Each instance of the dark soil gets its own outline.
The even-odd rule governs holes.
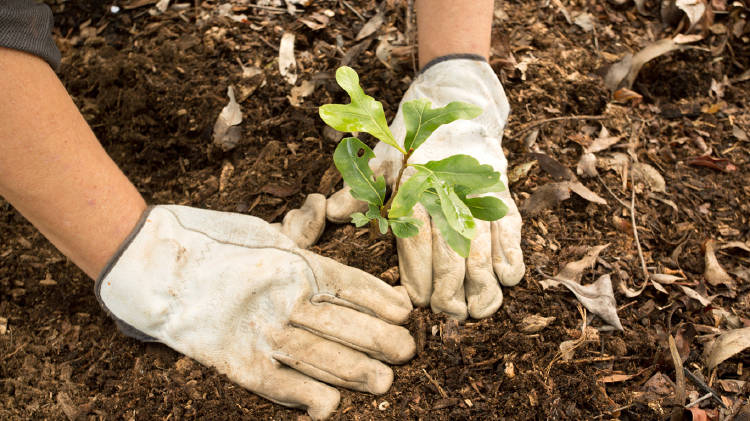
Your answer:
[[[581,118],[540,124],[535,147],[574,170],[584,145],[597,135],[600,123],[624,139],[610,151],[628,152],[657,169],[666,178],[667,193],[653,193],[640,182],[623,181],[614,171],[601,171],[603,181],[590,178],[581,181],[608,201],[608,205],[592,204],[577,196],[525,219],[523,245],[528,271],[520,285],[504,289],[504,305],[491,319],[456,323],[423,309],[416,310],[407,325],[419,344],[417,358],[395,369],[396,380],[387,395],[375,396],[345,391],[334,419],[662,419],[670,415],[670,393],[659,394],[643,385],[658,372],[675,379],[666,339],[669,333],[685,340],[686,366],[716,386],[715,379],[750,380],[750,352],[739,353],[709,373],[702,360],[703,343],[713,329],[728,327],[675,285],[667,285],[668,295],[650,288],[634,299],[614,288],[624,332],[604,332],[583,342],[569,361],[559,359],[559,343],[581,337],[581,316],[575,296],[560,288],[544,290],[538,282],[595,245],[610,243],[596,268],[585,273],[584,283],[610,272],[614,283],[639,284],[643,276],[628,214],[604,188],[604,182],[624,201],[636,187],[636,216],[644,258],[652,274],[682,269],[688,285],[706,296],[715,295],[712,308],[722,308],[750,324],[750,255],[735,248],[718,252],[719,259],[738,284],[733,290],[704,282],[704,241],[747,241],[750,237],[750,143],[736,136],[733,127],[750,130],[750,82],[738,81],[725,88],[722,99],[709,95],[712,80],[738,77],[748,63],[746,39],[732,37],[722,51],[682,51],[658,58],[645,66],[632,88],[644,96],[641,104],[613,104],[601,76],[621,55],[673,33],[655,18],[641,16],[632,4],[614,9],[606,2],[564,2],[571,12],[591,12],[597,25],[596,34],[567,23],[556,7],[545,2],[497,2],[507,15],[496,14],[492,64],[502,80],[513,109],[503,144],[512,167],[534,160],[525,144],[531,123],[558,116],[605,116],[604,121]],[[102,143],[150,203],[170,203],[247,213],[275,222],[312,192],[329,194],[341,185],[330,160],[337,140],[317,117],[318,105],[346,100],[332,76],[342,62],[356,68],[367,91],[382,101],[390,119],[414,75],[405,1],[316,1],[293,16],[283,11],[237,6],[236,11],[250,16],[244,23],[214,16],[197,25],[195,7],[151,17],[146,6],[110,14],[108,2],[49,1],[56,15],[55,33],[64,57],[59,75]],[[8,204],[0,199],[0,317],[8,318],[8,330],[0,340],[0,419],[300,419],[304,412],[275,405],[235,385],[222,376],[160,345],[147,345],[124,337],[101,311],[92,293],[93,283],[54,248]],[[394,240],[389,237],[374,241],[352,225],[329,225],[315,251],[377,275],[398,264]],[[244,116],[242,141],[229,153],[211,145],[212,128],[230,84],[238,91]],[[297,106],[290,104],[290,87],[278,72],[278,44],[284,31],[294,32],[299,79],[315,82],[315,91]],[[553,178],[537,165],[510,187],[519,204]],[[731,172],[687,164],[701,153],[704,145],[737,167]],[[376,57],[377,36],[403,34],[387,65]],[[532,314],[557,317],[549,327],[537,333],[522,333],[519,322]],[[385,23],[369,38],[354,40],[366,20],[380,7],[385,10]],[[336,13],[324,27],[313,30],[301,20],[328,9]],[[746,382],[744,392],[724,393],[731,408],[722,415],[737,412],[750,392]],[[238,62],[263,70],[260,75],[244,79]],[[717,15],[716,21],[729,26],[738,14]],[[215,12],[216,2],[201,2],[200,12]],[[625,381],[606,382],[611,374],[634,375]],[[709,400],[700,405],[715,417],[717,405]],[[683,334],[687,325],[699,329],[695,339]],[[704,46],[714,45],[718,36],[709,34]],[[513,66],[529,58],[525,72]]]

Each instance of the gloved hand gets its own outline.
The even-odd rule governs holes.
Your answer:
[[[405,328],[394,325],[406,321],[412,307],[406,294],[363,272],[299,248],[289,239],[260,219],[250,216],[177,206],[157,206],[147,211],[140,224],[99,278],[96,285],[97,297],[125,333],[142,340],[158,341],[219,371],[241,386],[282,405],[305,408],[313,419],[326,419],[338,406],[340,392],[322,382],[377,394],[387,392],[394,378],[391,369],[377,360],[403,364],[415,354],[415,342]]]
[[[521,217],[508,189],[494,195],[503,200],[509,209],[507,215],[494,222],[476,220],[477,234],[471,243],[470,255],[466,260],[453,251],[442,238],[437,228],[431,224],[427,211],[418,203],[413,214],[424,222],[418,235],[410,238],[397,238],[401,280],[415,306],[425,306],[429,303],[433,311],[446,313],[457,319],[488,317],[497,311],[502,302],[502,292],[497,282],[510,287],[520,281],[525,271],[520,245]],[[509,111],[509,105],[503,89],[493,70],[485,61],[463,58],[452,58],[429,65],[414,81],[400,103],[415,99],[428,98],[434,107],[441,107],[453,101],[463,101],[479,106],[485,111],[474,120],[459,120],[438,128],[432,135],[410,158],[409,163],[424,163],[431,160],[438,160],[457,154],[471,155],[482,164],[488,164],[501,173],[501,179],[507,187],[507,161],[501,147],[501,138]],[[369,162],[376,176],[383,175],[392,191],[402,162],[401,153],[381,141],[374,149],[376,157]],[[345,187],[327,200],[327,218],[333,222],[349,222],[351,213],[364,211],[368,206],[350,196],[349,188]],[[396,139],[402,143],[406,132],[401,106],[390,128]],[[411,172],[407,167],[403,180],[407,179]]]

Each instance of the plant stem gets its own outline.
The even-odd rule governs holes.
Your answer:
[[[407,166],[408,160],[414,151],[413,147],[407,153],[403,155],[402,165],[398,173],[396,182],[392,192],[387,202],[381,208],[380,212],[382,217],[387,218],[387,214],[391,207],[393,201],[398,191],[404,171]]]

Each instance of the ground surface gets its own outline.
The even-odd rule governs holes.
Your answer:
[[[646,64],[632,88],[643,96],[641,103],[614,104],[602,76],[624,53],[637,51],[654,40],[674,35],[680,29],[662,25],[658,16],[642,16],[631,3],[616,8],[605,2],[562,1],[574,19],[583,11],[593,16],[594,32],[567,22],[556,2],[497,2],[492,64],[504,84],[513,109],[503,143],[512,169],[536,161],[529,151],[534,148],[575,171],[583,147],[598,136],[601,123],[621,142],[596,156],[625,153],[654,168],[666,181],[666,192],[636,178],[636,217],[644,259],[651,274],[682,270],[686,279],[678,282],[714,299],[709,308],[686,296],[678,284],[666,285],[666,294],[650,286],[641,295],[628,299],[618,284],[636,289],[643,277],[629,214],[603,186],[630,203],[631,177],[603,168],[602,179],[581,177],[582,183],[607,201],[607,205],[591,203],[574,194],[569,200],[526,214],[522,243],[528,268],[522,284],[505,290],[505,303],[491,319],[455,324],[424,309],[415,311],[407,326],[418,340],[418,357],[395,370],[396,379],[389,393],[377,397],[345,391],[335,419],[659,419],[669,416],[675,376],[666,335],[676,336],[687,368],[703,377],[726,398],[730,409],[718,414],[715,401],[700,404],[714,420],[737,412],[749,393],[750,354],[746,349],[709,372],[702,358],[704,343],[721,331],[750,324],[750,254],[735,247],[716,254],[737,285],[732,289],[708,284],[704,277],[704,241],[747,241],[750,235],[749,114],[750,82],[741,81],[749,59],[741,12],[715,15],[717,24],[696,49],[670,53]],[[152,17],[147,6],[109,13],[110,2],[50,1],[56,14],[55,32],[64,57],[59,75],[108,151],[150,203],[173,203],[252,214],[275,222],[312,192],[330,193],[341,184],[331,169],[335,138],[317,117],[317,105],[345,100],[331,75],[341,63],[356,67],[368,92],[383,101],[389,119],[413,76],[412,29],[404,1],[315,1],[292,16],[282,8],[237,6],[234,11],[250,16],[242,23],[215,16],[217,2],[203,2],[199,12],[209,18],[197,23],[194,6]],[[7,333],[0,335],[0,419],[299,419],[304,412],[280,407],[239,388],[220,375],[160,345],[146,345],[123,337],[98,307],[90,281],[5,202],[0,200],[0,317],[7,318]],[[581,338],[581,318],[574,295],[562,288],[543,289],[539,282],[594,246],[609,243],[596,267],[584,272],[584,284],[610,272],[624,331],[585,336],[568,361],[560,357],[560,343]],[[398,264],[392,237],[373,242],[352,226],[330,225],[314,250],[377,275]],[[243,111],[242,140],[237,148],[227,153],[211,145],[212,124],[226,101],[226,86],[233,84]],[[294,32],[299,87],[306,80],[315,85],[307,97],[290,99],[290,86],[279,73],[278,46],[283,32]],[[536,164],[509,186],[520,205],[543,185],[558,181],[549,166]],[[713,157],[728,159],[737,169],[724,171],[688,163],[708,150]],[[556,318],[539,332],[524,333],[522,319],[534,314]],[[356,35],[381,7],[385,17],[374,33],[357,41]],[[726,78],[734,83],[721,89],[723,98],[710,93],[712,83]],[[531,125],[561,116],[597,116],[603,119],[578,118]],[[690,401],[698,396],[694,383],[686,382]],[[743,380],[734,391],[719,380]],[[244,78],[240,64],[259,70]],[[597,328],[604,324],[589,313],[588,321]],[[718,309],[726,310],[730,316],[717,320]]]

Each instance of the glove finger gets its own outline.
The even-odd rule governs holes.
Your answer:
[[[477,228],[477,235],[472,241],[469,256],[466,260],[466,278],[465,283],[468,312],[472,318],[479,319],[487,317],[495,313],[502,303],[503,296],[492,267],[492,254],[491,229],[490,222],[480,220],[476,220]]]
[[[505,286],[513,286],[520,282],[525,272],[525,265],[523,261],[523,256],[520,245],[521,239],[521,230],[522,220],[519,212],[507,189],[503,193],[499,195],[509,209],[507,214],[502,218],[496,221],[491,222],[492,242],[492,257],[494,270],[501,284]]]
[[[388,366],[360,352],[335,342],[325,339],[305,330],[291,327],[279,331],[273,338],[278,349],[273,355],[276,360],[313,378],[335,385],[359,391],[377,394],[384,394],[390,387],[393,380],[393,372]]]
[[[427,306],[433,291],[432,270],[432,229],[429,216],[426,210],[420,203],[413,208],[413,217],[422,221],[422,225],[417,235],[410,238],[396,238],[401,282],[405,288],[413,304],[419,307]]]
[[[259,358],[255,364],[247,369],[228,373],[228,377],[240,385],[272,401],[285,406],[306,409],[310,417],[316,420],[327,419],[337,408],[340,400],[340,392],[334,388],[311,378],[295,370],[283,366],[272,359],[266,358]],[[247,375],[252,375],[254,379],[246,379]]]
[[[291,313],[290,321],[293,325],[307,330],[321,337],[329,339],[365,353],[379,360],[397,364],[403,363],[412,358],[416,350],[416,345],[414,340],[406,329],[352,309],[328,303],[316,304],[306,303]]]
[[[356,199],[350,193],[350,187],[345,185],[342,189],[332,194],[326,201],[326,216],[329,221],[336,223],[346,223],[351,222],[350,214],[357,212],[366,212],[368,208],[367,203]]]
[[[300,208],[289,211],[284,217],[281,228],[281,233],[293,240],[297,246],[304,249],[309,247],[317,242],[325,227],[326,211],[326,197],[320,194],[314,193],[307,196],[303,204]]]
[[[430,301],[433,312],[444,313],[457,320],[465,320],[467,316],[467,308],[465,299],[464,280],[466,265],[465,259],[452,250],[442,237],[437,227],[433,223],[432,227],[432,260],[434,289]]]
[[[314,303],[322,303],[327,302],[354,309],[358,311],[376,316],[391,323],[402,324],[407,320],[412,308],[408,296],[401,291],[395,289],[379,279],[361,270],[341,264],[331,259],[308,252],[304,252],[308,260],[314,268],[318,285],[318,290],[310,300]]]

